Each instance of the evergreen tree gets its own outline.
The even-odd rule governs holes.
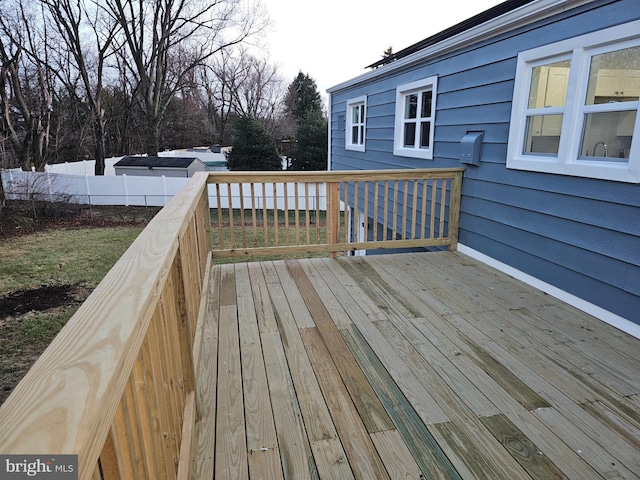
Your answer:
[[[247,171],[282,170],[282,163],[277,151],[275,141],[269,133],[263,126],[250,116],[243,116],[236,121],[235,130],[235,137],[232,150],[227,156],[227,167],[233,171]]]
[[[299,72],[297,76],[289,86],[284,100],[285,108],[285,113],[294,120],[298,126],[301,122],[310,112],[322,112],[322,100],[315,81],[307,74]]]
[[[327,170],[328,144],[328,124],[321,111],[310,111],[299,125],[297,132],[297,148],[291,163],[291,170],[303,170],[308,171]]]

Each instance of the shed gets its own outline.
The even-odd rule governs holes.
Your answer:
[[[640,97],[640,2],[635,0],[510,0],[377,62],[365,73],[329,89],[330,131],[330,170],[413,168],[464,166],[459,237],[460,250],[514,275],[620,328],[640,321],[640,123],[637,119]],[[366,219],[383,228],[380,211]],[[420,205],[398,185],[399,197]],[[363,221],[363,202],[353,213]]]
[[[191,177],[196,172],[201,171],[205,171],[205,164],[197,157],[180,157],[136,156],[125,156],[121,160],[114,164],[116,175],[149,176]]]

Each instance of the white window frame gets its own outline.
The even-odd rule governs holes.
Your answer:
[[[400,156],[427,159],[433,159],[434,138],[437,91],[437,76],[432,76],[427,78],[406,84],[398,86],[396,90],[396,103],[394,137],[394,154]],[[404,127],[406,122],[405,115],[405,100],[408,95],[417,93],[419,99],[421,92],[432,90],[432,103],[430,116],[426,117],[418,117],[415,119],[416,127],[415,139],[416,143],[413,148],[404,146]],[[422,148],[417,145],[421,139],[420,125],[423,120],[427,120],[430,122],[429,143],[429,148]],[[418,105],[418,115],[420,115],[420,109]]]
[[[585,105],[591,57],[599,54],[640,45],[640,20],[628,23],[523,52],[518,55],[507,155],[507,168],[513,169],[636,183],[640,183],[640,102],[627,102],[615,111],[635,109],[637,113],[628,161],[624,162],[600,161],[580,157],[580,152],[585,114],[600,111],[612,111],[607,105]],[[544,114],[562,114],[563,118],[557,155],[524,154],[524,146],[528,114],[542,113],[542,109],[528,109],[528,103],[532,69],[537,66],[553,63],[565,59],[571,60],[565,106],[545,108]]]
[[[359,96],[361,97],[354,98],[347,101],[346,118],[347,116],[345,135],[345,149],[364,152],[365,151],[366,137],[367,105],[367,96]],[[360,118],[361,122],[354,124],[353,121],[353,116],[352,112],[353,108],[362,108],[363,114]],[[352,140],[352,130],[354,126],[358,127],[361,134],[361,142],[354,143]]]

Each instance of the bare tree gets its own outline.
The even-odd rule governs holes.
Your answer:
[[[244,41],[251,36],[263,30],[268,23],[268,17],[260,3],[246,3],[240,0],[158,0],[151,2],[147,0],[106,0],[106,8],[121,27],[121,38],[131,57],[129,67],[139,84],[139,90],[145,111],[147,127],[147,154],[154,155],[158,152],[160,125],[169,102],[192,72],[206,60],[227,48]]]
[[[265,59],[260,59],[254,56],[244,48],[238,48],[224,53],[215,57],[206,67],[201,70],[201,82],[206,94],[207,103],[206,107],[216,125],[220,138],[224,138],[226,126],[231,114],[235,114],[239,117],[249,116],[260,121],[272,135],[277,135],[278,118],[280,113],[281,103],[285,88],[284,83],[278,72],[277,66],[271,64]]]
[[[117,27],[116,23],[100,9],[94,0],[41,0],[51,17],[53,25],[64,42],[58,54],[58,64],[55,71],[72,96],[77,96],[82,93],[89,109],[93,126],[95,169],[95,175],[103,175],[105,166],[105,113],[101,103],[105,62],[109,55]],[[85,41],[84,37],[87,32],[91,32],[92,42]],[[76,77],[80,80],[82,90],[78,88]],[[64,67],[68,65],[72,65],[71,70]]]
[[[32,166],[38,171],[44,170],[49,142],[53,96],[53,80],[47,65],[48,52],[47,47],[48,42],[46,26],[39,23],[21,0],[14,3],[15,8],[14,15],[9,15],[5,8],[0,18],[0,103],[2,110],[0,121],[0,132],[7,137],[23,169],[30,170]]]

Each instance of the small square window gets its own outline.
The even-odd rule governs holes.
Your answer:
[[[366,98],[365,96],[352,99],[347,101],[347,120],[345,140],[345,149],[360,151],[365,151],[366,117]]]
[[[396,89],[396,115],[394,141],[394,155],[429,159],[433,159],[433,148],[435,109],[435,102],[437,83],[437,77],[430,77],[423,80],[400,86]]]

